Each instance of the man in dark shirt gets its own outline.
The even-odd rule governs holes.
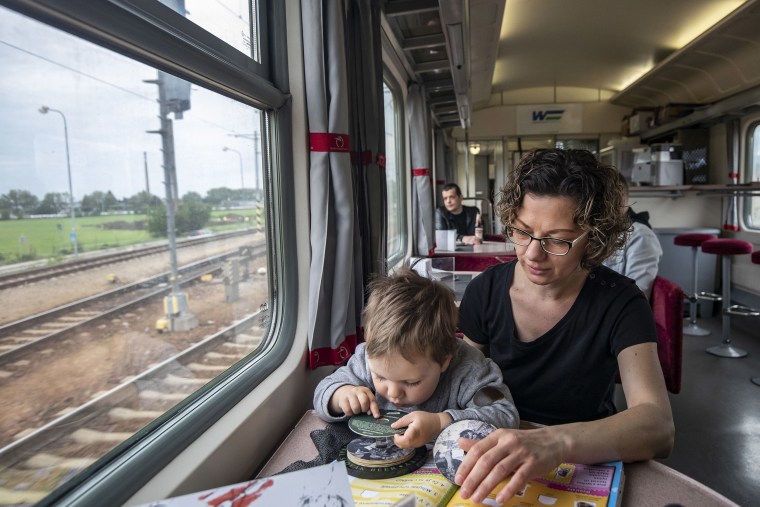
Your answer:
[[[458,185],[454,183],[448,183],[443,187],[442,196],[444,206],[436,208],[436,217],[435,226],[436,230],[447,230],[456,229],[457,233],[457,241],[466,244],[481,244],[483,240],[475,235],[475,228],[483,226],[479,223],[480,213],[477,207],[462,205],[463,197],[460,189]]]

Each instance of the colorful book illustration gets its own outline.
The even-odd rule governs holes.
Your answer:
[[[278,506],[308,507],[319,506],[342,507],[352,507],[354,504],[349,486],[349,478],[343,461],[337,461],[332,463],[312,468],[249,481],[144,504],[142,507],[271,507]]]
[[[520,494],[505,502],[503,507],[537,506],[572,507],[620,507],[624,478],[622,461],[593,465],[586,465],[563,463],[546,476],[531,480]],[[356,507],[397,506],[411,495],[415,496],[415,507],[461,507],[496,506],[495,498],[508,479],[502,482],[482,504],[462,499],[458,492],[459,487],[447,480],[430,459],[423,467],[414,473],[389,479],[378,480],[352,479],[350,486]]]
[[[503,507],[517,507],[525,505],[563,507],[618,507],[621,501],[624,478],[622,462],[618,461],[603,464],[587,465],[564,463],[545,476],[531,480],[520,493],[503,504]],[[505,478],[482,503],[475,503],[461,498],[457,492],[446,507],[496,506],[495,496],[509,480]]]

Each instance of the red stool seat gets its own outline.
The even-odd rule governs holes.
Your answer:
[[[755,264],[760,264],[760,250],[756,251],[751,254],[751,262]]]
[[[735,255],[750,254],[752,251],[752,244],[746,241],[725,238],[709,239],[700,245],[703,252],[711,254],[725,255]]]
[[[746,241],[726,238],[706,240],[701,246],[702,252],[710,254],[716,254],[722,256],[722,326],[723,344],[708,348],[707,352],[721,357],[734,358],[745,357],[748,351],[732,346],[730,336],[730,315],[750,315],[750,308],[731,304],[731,256],[752,253],[752,244]]]
[[[703,242],[713,239],[717,237],[711,234],[699,233],[686,233],[678,235],[674,239],[674,244],[680,246],[700,247]]]

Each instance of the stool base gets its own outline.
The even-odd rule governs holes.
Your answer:
[[[759,386],[760,386],[760,377],[753,377],[752,379],[751,377],[751,382]]]
[[[729,343],[723,343],[723,344],[707,348],[706,351],[711,354],[721,357],[732,358],[739,358],[747,356],[747,351],[733,346]]]
[[[683,334],[691,336],[705,336],[711,334],[711,331],[701,327],[695,323],[691,323],[689,318],[685,318],[683,325]]]

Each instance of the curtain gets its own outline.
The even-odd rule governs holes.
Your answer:
[[[362,258],[356,254],[361,250],[356,223],[356,212],[350,154],[348,90],[346,67],[345,11],[343,0],[310,0],[301,3],[305,77],[310,149],[310,177],[311,263],[309,281],[309,323],[308,334],[310,367],[339,364],[349,357],[357,344],[362,303],[361,266],[356,264]]]
[[[426,256],[433,254],[434,244],[434,212],[432,196],[432,177],[430,165],[430,149],[428,139],[429,132],[427,111],[422,87],[416,83],[409,86],[407,109],[407,114],[410,132],[411,160],[413,182],[412,186],[413,244],[415,255]]]
[[[352,149],[352,164],[357,202],[358,228],[362,243],[362,250],[356,259],[361,259],[365,285],[374,274],[385,273],[387,252],[386,239],[386,204],[387,196],[385,166],[385,142],[382,56],[380,26],[380,2],[373,0],[349,0],[347,11],[347,36],[346,46],[348,66],[350,132]]]
[[[455,181],[450,173],[446,158],[447,147],[444,134],[441,129],[437,129],[434,136],[435,148],[435,156],[434,160],[435,166],[435,183],[433,207],[442,206],[442,193],[443,187],[446,183]]]

